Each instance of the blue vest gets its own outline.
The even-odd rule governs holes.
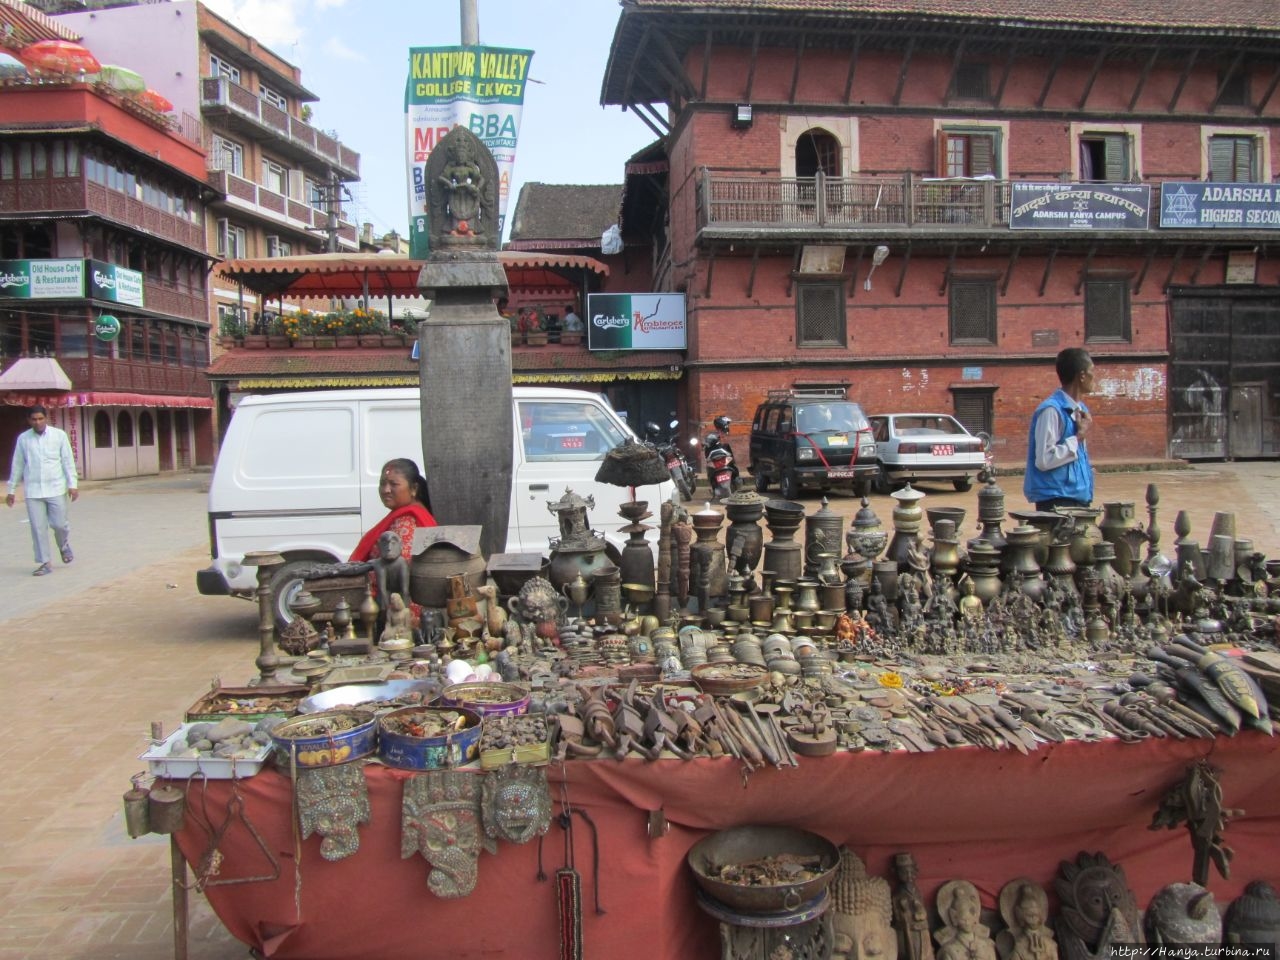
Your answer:
[[[1057,498],[1071,499],[1087,503],[1093,498],[1093,474],[1084,441],[1078,444],[1076,459],[1047,472],[1037,468],[1035,463],[1036,451],[1035,431],[1038,418],[1051,408],[1056,409],[1067,426],[1059,442],[1077,434],[1077,426],[1071,415],[1073,404],[1063,390],[1057,390],[1040,404],[1031,418],[1028,437],[1026,470],[1024,476],[1024,496],[1033,504]]]

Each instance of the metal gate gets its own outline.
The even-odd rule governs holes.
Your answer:
[[[1191,459],[1221,459],[1280,456],[1280,297],[1273,291],[1206,290],[1199,288],[1170,290],[1169,452],[1172,457]]]

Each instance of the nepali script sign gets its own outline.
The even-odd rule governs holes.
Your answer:
[[[1080,184],[1013,182],[1012,186],[1009,224],[1011,229],[1070,230],[1144,230],[1148,227],[1151,193],[1149,185],[1092,183]]]
[[[681,350],[686,348],[686,318],[684,294],[674,293],[646,294],[591,294],[587,297],[587,344],[589,350]]]
[[[1258,183],[1243,183],[1181,182],[1172,181],[1161,184],[1160,228],[1211,228],[1280,229],[1280,184]]]
[[[528,72],[533,51],[507,48],[459,47],[411,48],[405,97],[408,192],[411,230],[411,258],[424,258],[427,254],[427,201],[426,162],[436,144],[456,125],[464,125],[487,146],[496,161],[499,174],[498,205],[498,236],[504,223]]]

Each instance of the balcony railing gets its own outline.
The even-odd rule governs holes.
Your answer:
[[[908,174],[902,177],[827,177],[821,174],[811,178],[720,176],[703,169],[698,188],[698,217],[700,230],[720,228],[769,230],[819,228],[850,231],[904,228],[928,232],[946,232],[949,228],[1007,230],[1013,181],[922,178]],[[1160,210],[1160,183],[1152,185],[1151,211]]]
[[[327,226],[327,214],[299,201],[286,197],[252,181],[226,170],[210,168],[206,174],[209,185],[233,201],[238,200],[255,208],[260,215],[298,230],[313,233]],[[356,225],[339,219],[339,236],[354,246],[358,243]]]
[[[250,121],[263,130],[270,132],[325,163],[330,164],[349,178],[359,179],[359,154],[345,146],[336,139],[256,96],[252,92],[224,77],[204,77],[202,81],[202,109],[222,108]]]
[[[40,180],[0,180],[0,210],[34,214],[41,213],[64,213],[82,210],[148,232],[161,239],[203,252],[206,247],[204,230],[202,226],[89,180],[83,175],[77,177],[48,178]]]
[[[203,373],[204,367],[180,366],[172,363],[160,364],[137,360],[78,357],[74,358],[57,357],[59,363],[76,386],[77,391],[110,391],[165,394],[180,396],[207,396],[209,388]]]

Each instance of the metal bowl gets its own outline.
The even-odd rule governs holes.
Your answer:
[[[304,715],[336,708],[353,706],[376,701],[384,701],[415,694],[419,694],[424,705],[438,694],[441,686],[438,680],[431,679],[418,680],[396,680],[367,684],[352,684],[333,688],[305,698],[298,704],[298,711]],[[400,705],[389,705],[389,709]]]
[[[801,829],[771,826],[743,826],[720,831],[703,838],[690,849],[686,858],[697,884],[710,898],[736,910],[749,913],[775,913],[794,910],[800,905],[816,898],[827,889],[839,866],[839,851],[835,845],[820,835]],[[731,883],[718,878],[721,869],[728,864],[745,863],[783,854],[820,857],[822,871],[818,875],[802,882],[760,886]]]

